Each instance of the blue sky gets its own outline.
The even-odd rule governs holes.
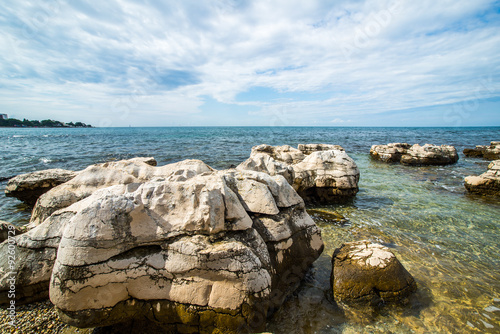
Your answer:
[[[50,118],[65,121],[81,121],[98,126],[252,125],[273,126],[463,126],[500,125],[500,1],[482,0],[435,0],[319,1],[277,0],[164,1],[142,0],[73,1],[51,0],[23,1],[3,0],[0,9],[0,112],[16,118],[43,119]]]

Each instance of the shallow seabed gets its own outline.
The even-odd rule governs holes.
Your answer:
[[[315,264],[304,285],[275,315],[269,324],[269,330],[276,333],[495,333],[500,332],[500,252],[498,239],[500,235],[500,200],[467,195],[463,190],[462,179],[470,173],[465,162],[447,167],[407,167],[399,165],[389,165],[373,161],[365,154],[353,154],[361,171],[360,192],[351,204],[316,207],[312,215],[321,228],[325,246],[324,254]],[[411,297],[406,305],[395,306],[387,305],[371,308],[354,309],[330,301],[328,288],[331,270],[331,253],[344,242],[367,239],[390,247],[418,283],[418,292]],[[348,223],[339,223],[329,217],[328,212],[336,212],[348,218]]]
[[[446,144],[455,145],[460,153],[466,147],[488,144],[490,140],[500,140],[500,128],[218,128],[146,128],[46,129],[0,129],[0,178],[31,171],[52,168],[83,169],[90,164],[139,156],[154,156],[161,165],[189,158],[200,159],[215,168],[222,169],[239,163],[248,157],[252,146],[264,143],[276,145],[307,143],[341,144],[356,162],[361,172],[360,191],[354,201],[348,204],[317,207],[312,215],[322,230],[325,249],[301,287],[269,321],[267,331],[278,333],[500,333],[500,199],[467,195],[463,186],[463,177],[486,171],[488,161],[465,158],[462,153],[457,164],[445,167],[407,167],[396,164],[389,165],[371,160],[368,153],[371,145],[395,142]],[[383,305],[377,308],[350,309],[335,304],[328,296],[332,252],[344,242],[363,239],[379,242],[391,248],[417,281],[418,290],[404,306]],[[28,222],[30,212],[17,200],[0,196],[0,219],[20,225]],[[338,223],[330,213],[337,212],[348,218],[348,223]],[[6,184],[4,180],[0,185],[2,193]]]

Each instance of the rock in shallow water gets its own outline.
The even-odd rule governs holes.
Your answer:
[[[9,180],[5,192],[6,196],[10,197],[14,197],[30,205],[35,205],[35,204],[39,197],[51,189],[74,178],[77,174],[77,172],[60,169],[50,169],[19,175]]]
[[[490,145],[491,146],[479,145],[472,149],[466,148],[463,152],[467,157],[482,158],[489,160],[493,160],[500,159],[500,141],[492,141]]]
[[[333,293],[335,300],[345,302],[357,302],[373,304],[377,304],[381,302],[396,301],[403,299],[416,290],[416,284],[414,279],[402,265],[391,251],[387,247],[364,240],[355,242],[346,243],[334,251],[332,259],[332,269],[331,282]]]
[[[272,175],[281,175],[289,182],[302,198],[308,202],[334,203],[354,197],[358,191],[358,185],[360,174],[356,164],[339,145],[315,144],[300,145],[298,150],[287,145],[283,146],[272,146],[263,144],[252,148],[251,157],[237,167],[238,170],[250,170],[262,172]]]
[[[428,144],[421,146],[417,144],[411,146],[406,143],[391,143],[386,145],[374,145],[371,147],[370,154],[372,158],[385,162],[399,162],[406,165],[418,166],[437,165],[444,165],[453,164],[457,162],[459,158],[455,147],[447,145],[442,145],[440,146]]]
[[[469,176],[465,178],[465,186],[467,190],[471,193],[485,195],[493,195],[500,196],[500,160],[495,160],[488,165],[488,171],[478,176]]]
[[[18,263],[20,297],[36,289],[42,295],[50,285],[50,298],[59,310],[61,318],[68,323],[81,327],[103,326],[132,321],[136,324],[146,322],[167,330],[182,332],[243,332],[263,329],[269,312],[280,304],[297,286],[311,264],[322,253],[323,245],[319,229],[305,211],[304,202],[283,177],[248,171],[210,171],[184,176],[182,172],[173,174],[180,178],[161,177],[149,181],[115,185],[94,191],[91,195],[53,213],[42,223],[18,239],[18,252],[23,261]],[[2,276],[5,276],[5,263],[1,263]],[[4,291],[7,285],[1,280],[0,287]]]

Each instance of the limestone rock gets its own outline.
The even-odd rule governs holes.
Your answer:
[[[428,144],[421,146],[418,144],[410,145],[406,143],[392,143],[385,145],[374,145],[371,147],[370,154],[372,158],[385,162],[399,162],[406,165],[420,166],[433,165],[444,165],[456,163],[459,158],[455,147],[447,145],[442,145],[440,146]]]
[[[298,150],[286,145],[282,146],[259,145],[253,148],[250,158],[239,165],[237,170],[250,170],[263,172],[272,175],[281,175],[289,182],[302,198],[309,202],[338,202],[355,196],[358,191],[359,171],[355,163],[340,146],[323,144],[300,144]]]
[[[306,155],[308,155],[314,152],[319,151],[337,150],[344,151],[343,147],[339,145],[321,144],[299,144],[298,146],[298,150],[299,150]]]
[[[118,184],[127,184],[147,181],[157,177],[173,180],[184,180],[199,174],[206,172],[210,172],[214,170],[199,160],[187,160],[155,168],[156,162],[153,158],[133,158],[133,159],[110,162],[88,166],[85,170],[79,172],[78,175],[69,181],[54,188],[41,196],[34,207],[30,223],[30,228],[40,224],[54,212],[89,196],[97,190]]]
[[[9,236],[13,237],[17,235],[19,235],[26,232],[26,229],[23,227],[16,226],[8,222],[0,220],[0,243],[8,239]]]
[[[281,175],[271,176],[260,172],[231,170],[219,171],[210,170],[191,176],[193,161],[184,161],[162,176],[140,182],[139,175],[148,174],[143,165],[127,164],[121,166],[137,172],[132,182],[97,188],[87,197],[51,214],[39,225],[17,239],[21,261],[16,261],[21,301],[30,291],[40,297],[49,290],[51,300],[58,309],[62,320],[72,325],[83,327],[115,325],[124,326],[131,321],[136,325],[143,322],[167,331],[183,333],[199,332],[210,333],[216,330],[227,333],[235,333],[263,330],[269,312],[280,305],[289,294],[294,291],[310,266],[323,250],[320,230],[306,212],[304,202]],[[6,277],[5,263],[0,260],[0,277]],[[0,280],[0,293],[7,288],[4,280]],[[0,247],[0,255],[4,253],[3,243]],[[113,171],[119,175],[122,169]]]
[[[406,297],[416,290],[416,283],[413,278],[401,264],[394,255],[387,247],[364,240],[355,242],[346,243],[334,251],[332,259],[332,270],[331,281],[334,297],[337,301],[350,302],[366,302],[372,304],[377,304],[381,302],[396,301]]]
[[[51,189],[74,178],[77,174],[77,172],[60,169],[50,169],[24,174],[22,174],[10,179],[5,190],[6,197],[14,197],[30,205],[34,205],[39,197]]]
[[[410,149],[411,145],[406,143],[390,143],[386,145],[372,145],[370,152],[370,154],[374,159],[389,163],[394,162],[400,162],[402,155],[407,153],[408,149]]]
[[[495,160],[490,163],[487,171],[479,176],[469,176],[465,178],[465,187],[470,193],[486,195],[493,195],[500,196],[500,160]]]
[[[453,164],[457,162],[459,158],[456,150],[454,146],[444,145],[438,146],[436,145],[426,144],[422,146],[415,144],[401,157],[401,163],[407,165],[414,165],[418,166],[425,165],[444,165]]]
[[[471,149],[466,148],[463,152],[467,157],[482,158],[489,160],[495,160],[500,159],[500,142],[498,141],[492,141],[490,146],[480,145],[476,146],[475,148]]]

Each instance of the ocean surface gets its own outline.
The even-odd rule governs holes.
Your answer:
[[[468,195],[463,185],[463,177],[486,172],[488,161],[467,158],[461,153],[464,148],[500,140],[500,128],[415,128],[221,127],[178,127],[174,128],[118,128],[56,129],[0,128],[0,179],[23,173],[50,168],[80,170],[91,164],[140,156],[153,156],[162,165],[190,158],[200,159],[215,168],[222,169],[239,164],[249,156],[252,146],[263,144],[296,146],[300,143],[324,143],[341,145],[358,165],[361,174],[359,195],[350,203],[309,208],[313,217],[322,230],[325,250],[299,289],[268,322],[268,331],[275,333],[500,333],[500,199]],[[389,246],[418,283],[418,292],[403,306],[384,305],[374,308],[352,309],[333,303],[328,293],[332,251],[344,242],[365,239]],[[390,142],[426,143],[455,145],[460,154],[460,161],[455,165],[443,167],[407,167],[395,164],[384,164],[370,159],[369,151],[372,144],[385,144]],[[0,195],[0,219],[20,225],[29,221],[30,210],[17,200]],[[338,212],[349,220],[341,225],[329,217],[328,212]],[[0,192],[5,189],[6,181],[1,181]]]

